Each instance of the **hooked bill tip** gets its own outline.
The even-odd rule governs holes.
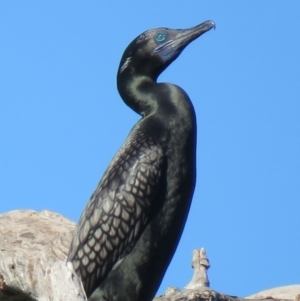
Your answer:
[[[206,21],[210,23],[211,23],[213,29],[215,30],[216,29],[216,25],[214,21],[208,20],[210,21]]]

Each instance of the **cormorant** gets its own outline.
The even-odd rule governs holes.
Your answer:
[[[68,256],[68,261],[72,262],[75,271],[81,279],[87,296],[91,300],[130,301],[150,301],[154,297],[177,246],[185,224],[194,190],[196,175],[196,119],[193,106],[186,92],[178,86],[168,83],[157,83],[157,78],[168,65],[177,58],[184,48],[192,41],[215,26],[214,22],[207,21],[190,29],[178,30],[159,28],[146,31],[131,42],[125,51],[121,60],[117,76],[118,90],[125,103],[142,117],[133,128],[125,142],[113,159],[89,201],[77,225]]]

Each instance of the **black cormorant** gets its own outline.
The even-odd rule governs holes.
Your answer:
[[[127,301],[150,301],[154,296],[178,244],[188,213],[195,185],[196,171],[196,119],[193,106],[186,92],[178,86],[168,83],[157,83],[157,78],[166,67],[177,58],[183,49],[192,41],[215,26],[213,21],[207,21],[190,29],[178,30],[163,28],[154,29],[144,32],[132,41],[125,51],[121,60],[117,76],[117,84],[119,92],[125,103],[142,117],[133,128],[125,142],[113,159],[83,212],[74,234],[67,261],[72,262],[75,271],[82,281],[88,298],[95,292],[90,300]]]

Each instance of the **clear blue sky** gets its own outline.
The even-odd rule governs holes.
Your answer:
[[[209,273],[212,288],[225,293],[243,296],[276,286],[299,283],[300,245],[300,8],[300,0],[278,1],[247,0],[203,1],[115,1],[33,1],[0,1],[0,133],[1,137],[0,160],[0,213],[18,209],[51,210],[77,221],[86,203],[111,159],[139,117],[127,107],[119,97],[116,87],[116,73],[122,53],[131,40],[145,30],[156,27],[187,28],[210,19],[216,22],[216,30],[207,33],[188,46],[182,54],[163,74],[158,80],[175,83],[185,89],[194,103],[198,121],[197,182],[193,203],[183,236],[159,292],[163,293],[167,285],[183,288],[193,276],[190,266],[192,250],[205,246],[212,266]]]

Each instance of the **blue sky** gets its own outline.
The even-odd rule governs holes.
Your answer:
[[[210,19],[216,22],[216,30],[207,33],[188,46],[181,55],[158,79],[177,84],[188,93],[194,104],[198,120],[197,183],[191,210],[182,239],[159,291],[163,293],[167,285],[182,288],[191,280],[192,272],[190,266],[192,249],[205,247],[211,263],[209,275],[212,288],[224,293],[245,296],[271,287],[299,283],[300,209],[300,41],[299,0],[281,1],[236,0],[222,1],[123,1],[0,1],[0,131],[1,137],[0,160],[0,213],[18,209],[53,210],[77,222],[86,203],[111,159],[139,117],[123,103],[116,90],[116,73],[122,53],[131,40],[145,30],[156,27],[187,28]]]

